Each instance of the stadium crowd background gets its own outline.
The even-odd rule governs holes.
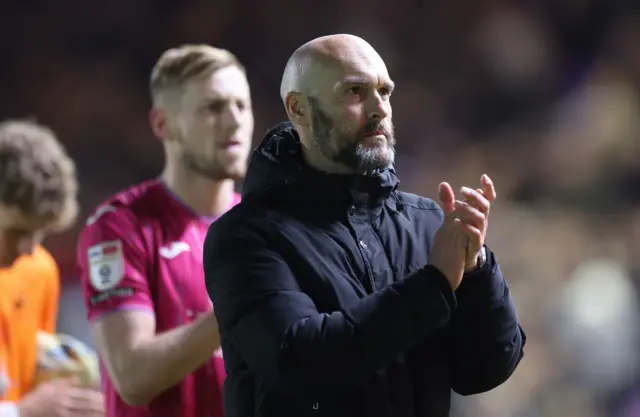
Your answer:
[[[405,190],[435,198],[438,182],[448,180],[456,187],[475,184],[481,173],[489,173],[497,186],[499,199],[492,213],[488,241],[497,254],[516,299],[522,321],[529,337],[524,360],[511,381],[488,395],[459,400],[454,417],[640,417],[639,337],[640,219],[640,18],[631,1],[561,0],[515,1],[499,0],[399,1],[369,0],[260,2],[252,0],[187,1],[111,0],[107,2],[38,0],[3,2],[0,51],[1,118],[33,116],[54,129],[79,165],[83,219],[98,202],[117,190],[158,174],[162,164],[162,148],[149,129],[147,80],[150,69],[162,50],[183,43],[204,42],[232,50],[248,68],[256,117],[256,144],[264,130],[285,117],[278,95],[279,82],[286,59],[297,46],[319,35],[346,32],[364,37],[380,52],[398,86],[392,101],[398,141],[397,168]],[[92,343],[74,269],[77,228],[45,242],[61,265],[65,282],[58,329]]]

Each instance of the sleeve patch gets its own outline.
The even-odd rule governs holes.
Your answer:
[[[122,247],[122,242],[118,240],[99,243],[89,248],[88,253],[89,274],[90,282],[93,288],[98,291],[104,291],[112,289],[118,285],[124,277],[124,259]]]

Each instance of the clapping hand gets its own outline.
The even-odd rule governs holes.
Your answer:
[[[462,187],[460,192],[462,196],[463,200],[456,200],[451,186],[447,182],[440,184],[439,193],[443,211],[447,215],[452,215],[463,223],[465,231],[468,237],[465,261],[465,272],[471,272],[477,267],[478,257],[484,244],[487,230],[491,203],[496,199],[496,193],[495,188],[490,178],[486,174],[481,177],[482,188],[473,189],[468,187]]]

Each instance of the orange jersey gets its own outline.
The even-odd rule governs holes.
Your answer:
[[[0,269],[0,401],[17,401],[32,388],[36,369],[37,355],[36,332],[41,330],[53,333],[55,329],[60,290],[59,271],[56,263],[51,255],[43,247],[38,247],[32,255],[19,258],[11,267]]]

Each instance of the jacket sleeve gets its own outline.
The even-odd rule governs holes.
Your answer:
[[[470,395],[488,391],[500,385],[512,375],[523,356],[523,348],[527,338],[519,324],[514,303],[494,254],[487,249],[487,262],[478,270],[464,277],[461,285],[456,291],[456,298],[458,307],[452,317],[450,328],[451,342],[452,389],[460,395]]]
[[[448,324],[456,299],[444,276],[434,268],[428,267],[416,272],[386,289],[362,299],[341,311],[320,313],[309,296],[301,290],[298,281],[285,261],[287,254],[280,252],[272,241],[255,227],[242,225],[223,217],[211,226],[204,247],[204,262],[206,285],[217,316],[224,348],[234,351],[251,370],[270,386],[304,394],[320,395],[350,388],[384,367],[430,333]]]

